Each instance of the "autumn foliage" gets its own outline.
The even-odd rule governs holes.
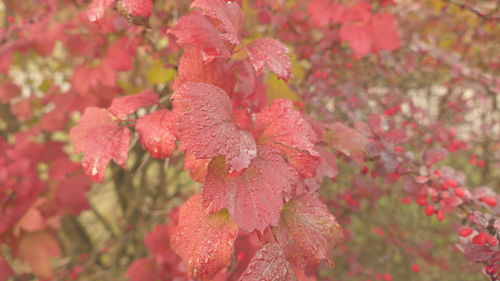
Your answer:
[[[247,1],[205,0],[183,1],[153,0],[51,0],[29,1],[3,0],[0,12],[3,23],[0,34],[0,280],[120,280],[143,281],[191,280],[386,280],[500,280],[500,195],[500,109],[499,4],[494,1],[442,0],[411,1],[303,0],[265,0]]]

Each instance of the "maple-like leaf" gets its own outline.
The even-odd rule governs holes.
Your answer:
[[[428,150],[424,152],[423,156],[423,160],[425,164],[427,167],[431,167],[435,164],[443,160],[448,156],[448,152],[446,149],[442,148],[434,148]]]
[[[45,232],[39,232],[35,232],[24,234],[19,243],[17,250],[18,257],[27,262],[38,277],[49,279],[53,277],[53,268],[50,262],[50,258],[59,257],[61,253],[59,245],[56,239],[51,235]]]
[[[259,144],[271,145],[281,150],[286,157],[288,162],[298,170],[302,177],[311,177],[315,175],[318,166],[320,162],[315,148],[318,138],[311,125],[306,121],[301,113],[295,109],[293,104],[290,100],[282,99],[277,99],[269,106],[257,114],[253,134]]]
[[[232,1],[218,0],[194,0],[191,6],[201,8],[203,14],[218,21],[217,27],[221,33],[220,36],[225,40],[232,44],[237,45],[239,42],[240,33],[243,26],[243,14],[241,9],[237,3]]]
[[[330,254],[331,249],[342,241],[343,237],[342,229],[334,217],[329,211],[326,205],[319,200],[318,194],[314,193],[307,193],[285,204],[281,214],[280,222],[278,227],[273,228],[275,236],[282,247],[287,258],[292,264],[303,269],[314,267],[318,265],[321,260],[325,260],[331,265],[333,265]]]
[[[87,16],[89,21],[92,22],[99,22],[104,18],[104,14],[108,8],[109,8],[114,4],[114,0],[94,0],[87,9]]]
[[[232,106],[228,95],[221,89],[215,86],[203,83],[184,83],[173,95],[174,110],[179,113],[177,125],[178,137],[181,143],[181,149],[196,156],[196,158],[209,158],[221,155],[225,155],[231,170],[238,172],[247,167],[252,159],[256,157],[256,145],[254,140],[248,132],[238,129],[232,119]]]
[[[293,269],[284,256],[284,254],[279,244],[275,243],[268,243],[261,248],[255,255],[246,269],[240,277],[239,281],[296,281],[297,279]]]
[[[210,161],[210,159],[196,159],[194,155],[190,154],[184,154],[184,170],[190,169],[190,175],[192,179],[199,182],[203,182],[205,178],[207,171],[208,165]]]
[[[168,110],[162,109],[142,117],[136,122],[135,127],[139,135],[141,144],[154,158],[164,159],[162,158],[170,157],[175,149],[175,130],[176,118],[173,112]]]
[[[256,72],[260,72],[264,68],[273,72],[280,78],[284,80],[288,80],[291,74],[291,63],[290,59],[287,55],[289,51],[285,45],[276,40],[268,38],[261,38],[253,41],[249,44],[246,47],[250,61],[255,68]]]
[[[116,5],[116,9],[130,22],[136,25],[148,26],[148,20],[152,13],[153,9],[153,0],[117,0]]]
[[[186,264],[188,273],[192,276],[204,280],[210,280],[224,267],[228,266],[231,260],[233,245],[239,230],[237,225],[231,219],[227,211],[223,210],[213,214],[208,214],[204,212],[201,202],[201,194],[196,194],[183,204],[179,212],[179,221],[176,229],[172,236],[171,241],[172,248],[180,255]]]
[[[258,140],[259,144],[282,145],[309,152],[312,155],[318,155],[314,148],[317,141],[317,136],[312,127],[303,117],[301,113],[295,109],[293,103],[287,99],[277,99],[269,106],[257,114],[255,125],[254,134]]]
[[[370,29],[368,24],[348,21],[343,23],[339,32],[340,39],[343,41],[349,42],[350,47],[352,48],[354,52],[357,57],[361,57],[366,55],[370,53],[371,49],[372,41],[370,34]]]
[[[375,53],[384,50],[393,51],[400,48],[401,44],[396,22],[395,18],[392,14],[380,13],[379,14],[375,14],[371,17],[370,26],[372,37],[372,47]]]
[[[186,82],[201,82],[214,85],[225,90],[230,95],[234,89],[235,83],[232,70],[228,69],[227,63],[221,58],[214,58],[212,61],[208,62],[204,58],[200,47],[198,48],[189,48],[185,50],[179,62],[178,71],[179,69],[178,75],[173,85],[173,89],[176,90]]]
[[[70,138],[73,144],[75,153],[84,152],[82,164],[87,174],[95,181],[100,181],[103,179],[105,170],[111,158],[119,165],[124,167],[127,158],[130,139],[130,132],[128,128],[120,127],[116,122],[112,120],[109,112],[105,109],[94,107],[88,107],[85,111],[77,126],[71,129],[70,134]]]
[[[152,259],[148,258],[143,258],[135,261],[129,266],[126,273],[126,277],[130,279],[130,281],[157,281],[157,267],[155,263]]]
[[[200,48],[204,61],[210,61],[217,57],[230,58],[231,53],[219,33],[219,32],[207,18],[198,12],[195,11],[180,18],[178,23],[167,32],[177,36],[177,42],[181,47],[190,48],[195,47]]]
[[[337,23],[341,21],[344,11],[344,9],[342,5],[336,3],[332,3],[332,1],[328,0],[314,0],[309,2],[307,8],[308,12],[311,17],[311,20],[314,25],[318,27],[323,27],[330,23]]]
[[[277,225],[279,218],[279,214],[283,205],[283,193],[290,193],[294,185],[298,183],[299,177],[295,169],[283,160],[279,150],[269,146],[257,146],[258,157],[253,159],[249,167],[241,175],[228,176],[226,166],[222,157],[214,158],[209,165],[205,182],[202,189],[203,204],[211,213],[226,207],[231,215],[241,229],[248,231],[258,230],[262,232],[270,225]]]
[[[113,99],[111,106],[108,109],[109,112],[119,119],[123,119],[138,109],[142,107],[150,106],[158,103],[159,101],[158,95],[151,90],[147,89],[137,94],[121,97]]]
[[[350,158],[359,165],[363,165],[364,161],[364,155],[366,150],[366,146],[370,140],[360,133],[355,130],[344,125],[340,123],[336,123],[328,127],[330,129],[327,133],[325,137],[327,142],[331,144],[335,149],[341,152]]]

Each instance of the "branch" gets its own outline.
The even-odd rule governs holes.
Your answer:
[[[469,11],[477,15],[477,16],[486,20],[494,21],[498,21],[500,20],[500,16],[490,15],[477,9],[477,8],[467,5],[463,3],[460,3],[454,0],[444,0],[444,2],[454,5],[462,9],[468,10]]]

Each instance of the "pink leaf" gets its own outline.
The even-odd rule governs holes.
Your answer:
[[[59,245],[55,238],[47,233],[43,232],[35,232],[23,235],[18,245],[17,254],[20,258],[29,264],[35,274],[39,277],[48,279],[53,277],[53,268],[49,260],[54,257],[59,257],[61,253]]]
[[[349,42],[350,47],[352,48],[356,56],[357,57],[361,57],[366,55],[370,53],[372,41],[370,34],[370,30],[368,25],[364,23],[352,22],[344,22],[340,30],[339,35],[341,40],[344,41]]]
[[[294,168],[287,164],[281,156],[278,150],[268,146],[258,146],[258,157],[253,159],[248,168],[240,175],[228,176],[226,167],[223,158],[214,158],[209,165],[205,182],[202,189],[203,205],[211,212],[215,212],[223,208],[227,208],[231,216],[242,229],[250,232],[256,229],[262,232],[270,225],[277,225],[279,218],[279,214],[283,205],[282,193],[290,193],[294,185],[298,183],[298,175]]]
[[[153,157],[162,159],[168,157],[170,157],[175,149],[175,128],[176,118],[172,111],[165,110],[159,110],[144,116],[137,120],[135,127],[140,137],[140,141],[143,146]]]
[[[375,14],[371,17],[370,26],[372,37],[373,48],[374,52],[378,52],[384,50],[393,51],[400,48],[401,44],[399,34],[397,29],[396,20],[392,14],[378,13],[380,14]]]
[[[287,261],[284,256],[283,250],[281,248],[277,243],[270,243],[263,246],[255,255],[246,269],[240,277],[239,281],[296,281],[297,279],[291,266]]]
[[[230,218],[226,210],[222,210],[213,214],[206,214],[203,209],[201,203],[201,195],[197,194],[184,203],[180,209],[178,226],[171,238],[172,247],[182,258],[186,264],[189,275],[204,280],[212,280],[220,270],[230,264],[233,245],[239,231],[238,227]]]
[[[222,34],[220,36],[230,43],[235,45],[239,44],[239,39],[240,35],[243,25],[243,14],[241,9],[238,4],[232,1],[218,0],[194,0],[191,6],[201,8],[204,15],[214,19],[220,23],[216,26]]]
[[[138,25],[148,26],[148,20],[152,13],[153,9],[153,0],[117,0],[116,7],[119,12],[133,24]]]
[[[156,264],[152,259],[148,258],[143,258],[135,261],[130,265],[126,273],[127,278],[131,281],[157,281],[157,275]]]
[[[87,174],[95,181],[100,181],[103,179],[105,170],[111,158],[119,165],[124,167],[127,158],[130,139],[130,133],[129,129],[118,126],[118,124],[112,120],[108,111],[102,108],[88,107],[85,111],[77,126],[71,129],[70,134],[70,138],[73,144],[75,153],[83,152],[84,155],[82,164]]]
[[[14,273],[13,269],[11,267],[7,261],[2,257],[0,257],[0,281],[7,281]]]
[[[109,8],[113,5],[114,1],[115,0],[94,0],[87,9],[87,16],[89,21],[92,22],[100,22],[104,18],[104,14],[108,8]]]
[[[238,129],[232,119],[232,108],[230,100],[226,93],[220,88],[204,83],[184,83],[173,95],[174,110],[179,113],[178,124],[177,122],[178,137],[181,143],[181,148],[189,154],[193,154],[198,158],[209,158],[221,155],[224,155],[229,163],[230,169],[238,172],[247,167],[252,159],[256,157],[256,147],[255,142],[251,135],[245,131]]]
[[[442,148],[435,148],[427,150],[424,154],[423,157],[424,162],[427,167],[431,167],[435,164],[443,160],[448,156],[448,152],[446,149]]]
[[[150,106],[159,103],[158,95],[151,90],[145,90],[140,93],[128,96],[121,97],[113,99],[111,106],[108,109],[109,112],[119,119],[123,119],[138,109],[142,107]]]
[[[204,58],[204,61],[210,61],[217,57],[229,58],[231,54],[228,48],[219,33],[209,20],[198,12],[193,12],[182,17],[181,17],[178,23],[167,32],[177,36],[177,42],[180,46],[188,48],[196,47],[200,48]]]
[[[247,50],[250,61],[255,68],[256,72],[260,72],[264,68],[273,72],[280,78],[284,80],[288,80],[291,74],[291,62],[287,54],[289,51],[285,45],[278,41],[268,38],[261,38],[253,41],[247,46]]]
[[[330,265],[334,265],[331,259],[331,249],[342,241],[343,237],[342,229],[334,217],[329,211],[326,205],[321,202],[316,193],[307,193],[286,204],[282,211],[279,226],[273,229],[275,236],[282,247],[288,260],[293,264],[303,269],[317,266],[321,260],[326,260]]]
[[[327,142],[331,144],[335,149],[341,152],[350,158],[359,165],[363,165],[364,161],[365,148],[369,141],[367,138],[355,130],[344,125],[340,123],[335,123],[329,127],[330,131],[327,132],[326,138]]]
[[[314,148],[317,141],[317,137],[311,125],[304,119],[302,114],[295,109],[291,101],[286,99],[277,99],[269,106],[259,113],[257,115],[255,126],[255,135],[259,137],[259,144],[272,144],[283,145],[301,150],[307,151],[312,155],[318,155]]]
[[[313,0],[308,3],[307,9],[311,18],[313,24],[318,27],[323,27],[331,23],[336,23],[341,21],[344,10],[343,6],[339,4],[335,4],[328,0]]]
[[[210,159],[196,159],[194,155],[190,154],[184,154],[184,170],[190,169],[190,175],[192,179],[199,182],[203,182],[206,176],[208,165],[210,161]]]

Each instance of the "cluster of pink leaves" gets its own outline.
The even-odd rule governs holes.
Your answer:
[[[142,146],[156,158],[171,157],[177,139],[180,145],[179,149],[185,153],[185,166],[196,172],[192,177],[203,182],[201,193],[193,196],[180,209],[178,223],[171,232],[165,232],[173,250],[183,258],[188,275],[210,281],[221,271],[219,278],[238,278],[223,268],[230,266],[234,244],[240,230],[247,233],[260,233],[268,243],[260,249],[251,261],[247,260],[247,270],[241,274],[240,280],[289,280],[295,276],[293,268],[310,271],[322,260],[330,261],[330,249],[342,240],[342,231],[331,214],[315,193],[324,175],[336,175],[335,162],[325,160],[334,156],[326,148],[319,146],[322,139],[320,126],[315,130],[309,120],[287,100],[275,100],[268,107],[262,83],[263,70],[269,70],[286,81],[290,75],[291,67],[287,47],[272,39],[256,39],[244,47],[248,57],[242,60],[230,60],[240,42],[243,23],[243,14],[238,4],[217,0],[199,0],[192,3],[193,10],[168,31],[177,37],[177,43],[185,49],[179,65],[179,74],[174,84],[173,110],[160,109],[149,113],[134,122]],[[87,173],[97,180],[102,180],[106,166],[112,158],[119,166],[125,163],[130,135],[129,129],[118,124],[139,107],[151,105],[156,102],[144,103],[143,93],[114,100],[108,109],[88,108],[77,126],[72,129],[71,137],[77,151],[85,153],[83,164]],[[131,267],[128,274],[137,280],[146,278],[141,273],[154,274],[144,268],[151,267],[175,266],[178,261],[159,261],[155,258],[136,261]],[[161,269],[156,277],[162,279]]]
[[[334,24],[340,24],[339,36],[342,41],[348,42],[357,57],[365,56],[370,53],[377,53],[381,51],[392,51],[400,48],[401,45],[395,18],[392,14],[384,13],[378,13],[372,14],[370,4],[366,2],[361,1],[352,6],[347,6],[328,0],[314,0],[309,2],[307,7],[313,23],[316,27],[323,27]]]
[[[53,1],[46,1],[27,19],[16,21],[9,17],[10,26],[0,32],[3,42],[0,48],[0,74],[8,76],[15,53],[28,54],[33,51],[42,56],[48,56],[52,54],[56,41],[61,41],[69,54],[88,58],[103,57],[101,63],[97,67],[88,61],[75,67],[71,81],[71,87],[66,93],[54,86],[40,100],[31,92],[29,98],[22,94],[21,87],[8,79],[0,87],[0,104],[9,106],[17,122],[30,124],[26,129],[12,134],[12,141],[0,137],[0,218],[0,241],[9,245],[13,256],[22,260],[30,266],[37,277],[49,279],[57,275],[51,263],[51,258],[62,256],[57,236],[63,216],[76,216],[90,207],[86,195],[91,185],[91,179],[84,172],[79,164],[72,161],[66,152],[65,143],[52,139],[55,133],[69,130],[70,117],[73,113],[83,111],[86,106],[107,105],[120,91],[116,84],[117,71],[130,71],[138,42],[133,33],[137,29],[115,14],[102,21],[100,27],[88,22],[85,13],[79,13],[77,18],[63,23],[52,24],[50,20],[56,14],[59,4]],[[107,47],[102,40],[94,40],[109,32],[114,32],[128,28],[133,36],[120,38]],[[113,132],[113,121],[102,118],[104,109],[89,107],[86,111],[95,111],[96,115],[90,118],[105,126]],[[0,260],[0,280],[4,280],[15,273],[3,256]],[[123,117],[124,111],[131,110],[118,99],[108,110],[118,117]],[[98,161],[89,155],[86,163],[97,165],[104,165],[105,157]],[[20,14],[25,12],[22,5],[14,11]],[[46,166],[45,176],[41,176],[40,167]],[[77,32],[81,28],[86,29],[85,36]],[[119,155],[113,155],[114,159],[119,162]],[[147,91],[143,96],[149,97]]]

